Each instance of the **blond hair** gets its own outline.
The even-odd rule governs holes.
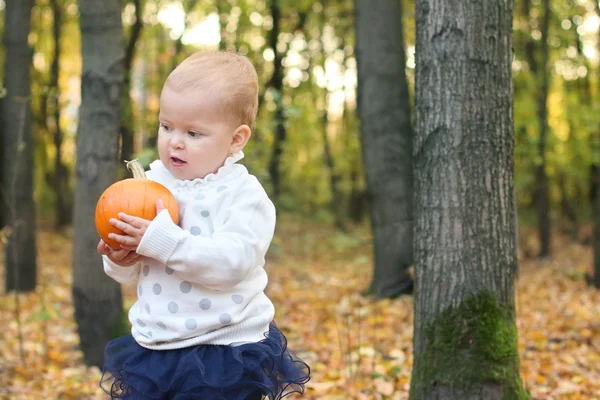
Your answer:
[[[233,123],[240,125],[245,124],[252,128],[258,110],[258,78],[256,70],[247,57],[236,53],[224,51],[205,51],[192,54],[174,69],[165,81],[165,86],[180,92],[186,92],[198,90],[202,90],[205,95],[209,96],[218,104],[223,115],[234,119]]]

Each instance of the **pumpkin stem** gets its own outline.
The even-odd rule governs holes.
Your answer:
[[[127,169],[133,173],[134,180],[135,179],[146,179],[146,176],[143,168],[139,161],[135,159],[131,161],[125,161],[126,163]]]

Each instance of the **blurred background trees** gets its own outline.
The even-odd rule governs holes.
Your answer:
[[[237,50],[251,58],[259,71],[261,83],[261,106],[255,136],[244,160],[267,185],[272,195],[277,198],[279,209],[348,227],[344,222],[359,221],[365,217],[366,192],[356,111],[357,70],[353,5],[351,1],[222,0],[212,3],[193,1],[137,0],[121,2],[125,42],[125,85],[119,147],[120,160],[133,154],[147,163],[153,158],[160,85],[175,63],[192,52],[204,48]],[[595,184],[594,173],[600,162],[597,152],[599,124],[596,111],[600,102],[598,76],[598,6],[591,0],[573,0],[546,6],[543,0],[517,0],[514,9],[515,56],[513,62],[515,97],[516,179],[520,222],[530,227],[538,224],[543,232],[550,223],[573,234],[574,239],[590,241],[592,231],[584,226],[591,221]],[[34,139],[34,194],[41,222],[59,227],[69,224],[73,196],[75,145],[80,100],[81,62],[79,23],[81,5],[74,0],[36,0],[31,11],[31,30],[28,36],[33,58],[31,71],[32,135]],[[404,1],[402,17],[406,56],[406,76],[412,94],[414,77],[414,2]],[[523,250],[532,255],[546,255],[550,250],[542,232],[542,246],[536,242]],[[6,4],[0,1],[4,21],[7,16]],[[0,51],[3,61],[8,54],[6,45]],[[5,142],[14,136],[5,132],[2,136]]]

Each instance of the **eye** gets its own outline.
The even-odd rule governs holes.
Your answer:
[[[203,135],[202,134],[197,132],[192,131],[188,131],[188,135],[193,138],[199,137]]]
[[[166,131],[168,132],[171,131],[171,128],[167,125],[163,123],[160,123],[160,127]]]

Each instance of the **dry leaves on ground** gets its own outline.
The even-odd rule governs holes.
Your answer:
[[[270,254],[268,267],[270,278],[268,293],[275,303],[277,325],[287,334],[290,347],[311,365],[313,375],[303,398],[328,400],[347,399],[407,399],[411,373],[413,306],[412,297],[406,296],[393,300],[374,300],[361,295],[368,285],[371,274],[371,245],[367,228],[358,228],[349,235],[340,234],[325,226],[305,223],[286,216],[280,225]],[[556,248],[554,260],[546,263],[532,260],[521,261],[521,276],[518,283],[517,298],[521,374],[524,384],[534,399],[600,399],[600,292],[587,287],[583,278],[591,263],[591,248],[565,242]],[[20,295],[0,294],[0,398],[20,400],[39,399],[105,399],[98,385],[100,370],[83,366],[73,314],[71,295],[71,242],[63,236],[45,230],[39,234],[39,288],[33,293]],[[131,290],[125,290],[126,304],[133,302]],[[20,313],[18,325],[15,312],[18,301]]]

